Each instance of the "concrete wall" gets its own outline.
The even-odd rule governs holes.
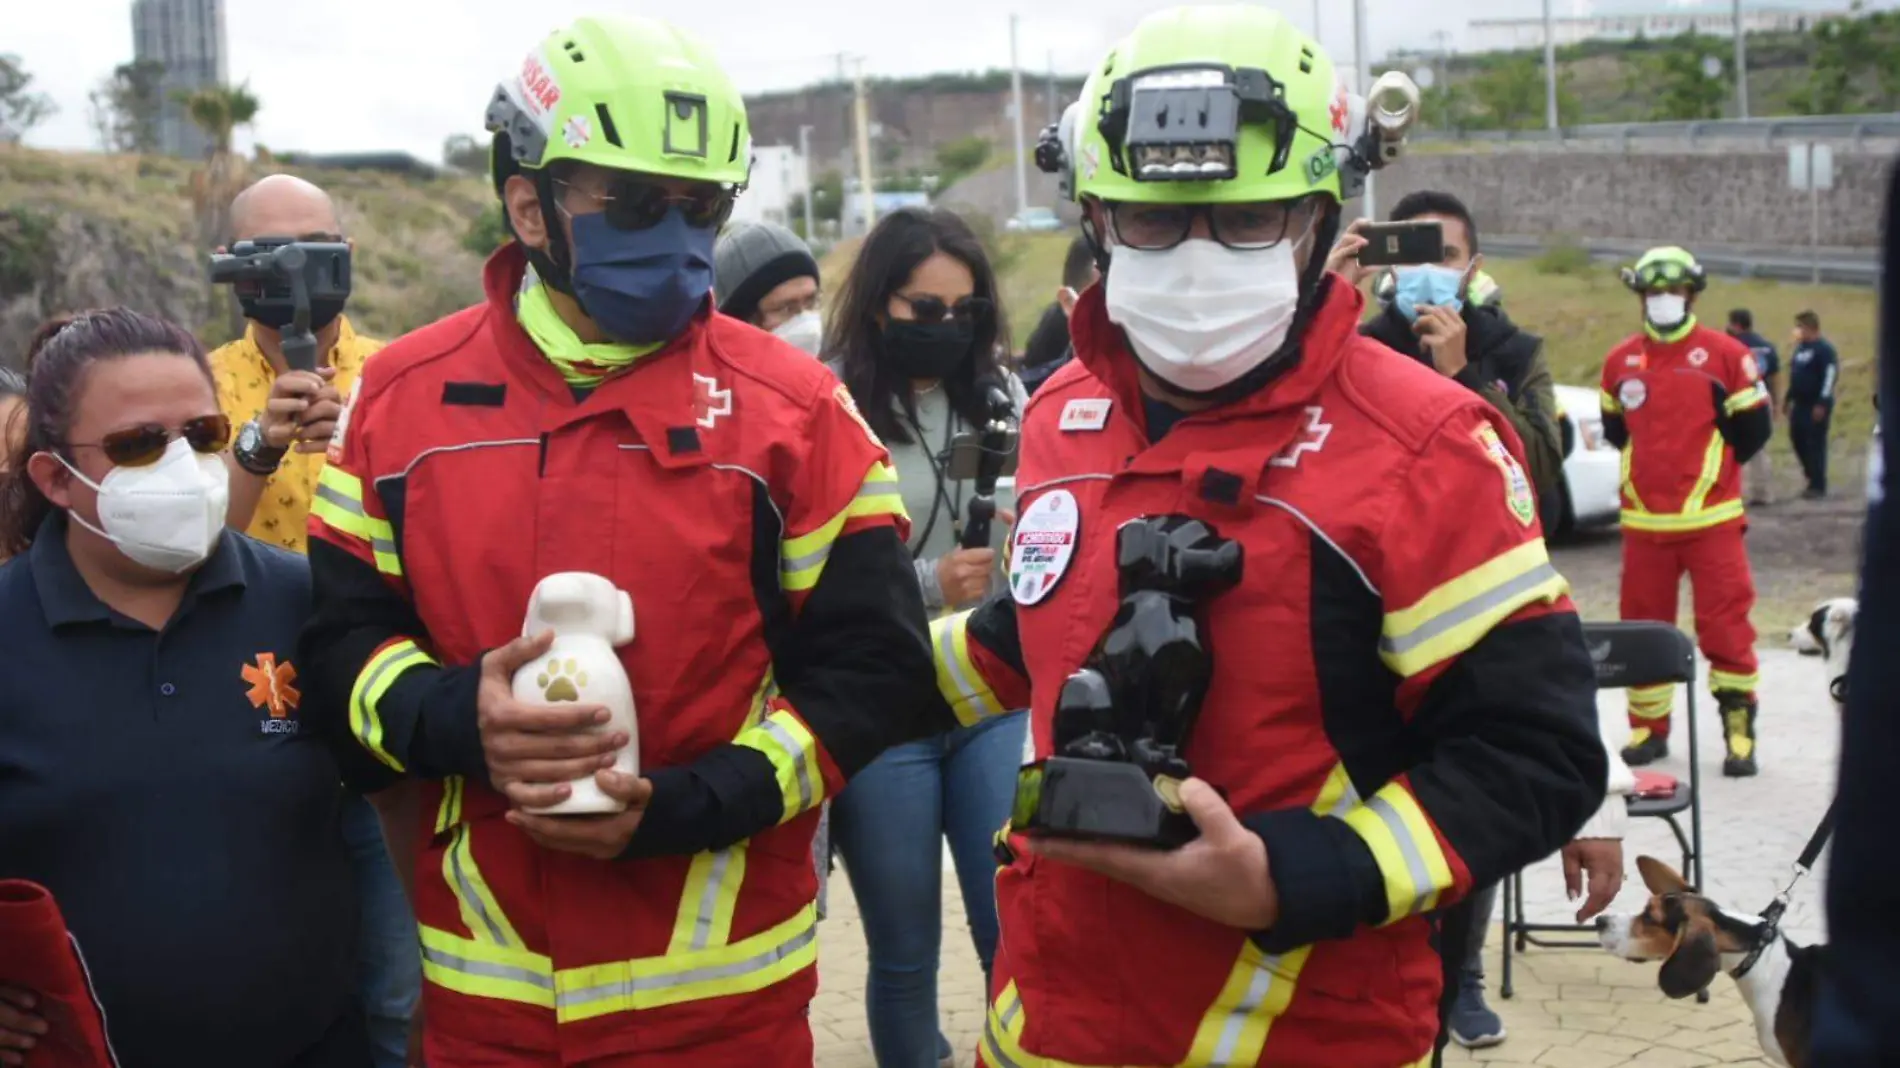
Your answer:
[[[1810,239],[1810,195],[1789,190],[1786,148],[1765,149],[1758,145],[1679,151],[1637,150],[1622,152],[1603,142],[1574,142],[1564,148],[1487,146],[1466,152],[1413,153],[1377,177],[1376,202],[1381,215],[1408,191],[1434,189],[1456,193],[1471,208],[1481,232],[1521,235],[1569,234],[1584,237],[1699,241],[1718,244],[1806,247]],[[1834,188],[1820,195],[1820,245],[1869,248],[1880,244],[1883,206],[1892,151],[1841,145],[1835,148]]]

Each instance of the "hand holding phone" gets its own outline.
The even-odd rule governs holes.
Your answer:
[[[1381,267],[1441,263],[1444,257],[1443,232],[1441,222],[1416,220],[1403,222],[1367,224],[1357,232],[1366,240],[1356,258],[1361,267]]]

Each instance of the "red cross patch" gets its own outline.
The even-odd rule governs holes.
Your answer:
[[[693,377],[694,383],[694,412],[697,425],[709,429],[714,427],[719,417],[733,414],[731,389],[720,388],[715,378],[694,373]]]
[[[1336,96],[1329,110],[1332,127],[1335,133],[1343,137],[1346,133],[1350,114],[1350,107],[1345,87],[1341,86],[1336,89]]]

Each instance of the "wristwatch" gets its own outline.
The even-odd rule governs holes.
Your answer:
[[[277,470],[288,449],[268,445],[260,419],[252,419],[240,428],[233,447],[233,457],[243,470],[261,477],[268,477]]]

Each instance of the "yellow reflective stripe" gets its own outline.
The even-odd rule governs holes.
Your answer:
[[[1622,407],[1618,398],[1612,394],[1607,389],[1599,388],[1599,401],[1603,414],[1612,415],[1622,414]]]
[[[973,610],[966,610],[934,620],[930,625],[938,689],[961,724],[968,726],[1006,711],[975,667],[968,648],[967,624]]]
[[[898,474],[890,464],[879,462],[871,468],[853,501],[846,511],[847,518],[857,518],[879,515],[889,515],[908,518],[899,489]]]
[[[1020,1044],[1025,1024],[1020,997],[1013,979],[992,1003],[986,1016],[982,1047],[986,1061],[997,1068],[1082,1068],[1086,1067],[1028,1053]]]
[[[505,915],[475,862],[470,843],[470,824],[456,824],[448,849],[444,851],[442,871],[444,881],[456,899],[461,917],[475,941],[516,949],[524,949],[524,943]]]
[[[318,483],[311,505],[311,513],[336,530],[368,542],[371,547],[375,565],[381,573],[401,578],[403,570],[396,545],[393,527],[388,520],[369,515],[364,506],[362,483],[357,477],[330,465],[320,468]]]
[[[1469,649],[1495,626],[1528,603],[1554,601],[1568,590],[1568,583],[1551,565],[1542,539],[1533,539],[1505,552],[1430,591],[1410,606],[1385,616],[1380,647],[1380,658],[1400,676],[1411,676]]]
[[[483,944],[419,923],[423,977],[430,982],[462,994],[526,1004],[552,1010],[556,1005],[556,980],[549,957],[520,949]]]
[[[787,591],[808,591],[816,586],[835,540],[849,517],[852,505],[848,505],[831,519],[810,533],[784,541],[781,547],[781,587]]]
[[[1759,686],[1760,681],[1758,673],[1740,674],[1710,669],[1710,686],[1712,691],[1736,691],[1751,692]]]
[[[434,834],[446,833],[461,822],[462,807],[465,782],[463,776],[447,776],[442,783],[443,791],[434,826]]]
[[[1449,863],[1423,810],[1402,783],[1387,783],[1367,802],[1343,816],[1344,822],[1367,843],[1383,876],[1386,887],[1389,910],[1385,925],[1433,909],[1441,892],[1452,887],[1453,878]]]
[[[1620,458],[1622,489],[1629,505],[1625,510],[1626,514],[1629,510],[1644,511],[1644,506],[1635,488],[1632,475],[1634,450],[1626,446],[1621,452]]]
[[[352,732],[361,744],[382,763],[399,772],[406,770],[401,762],[384,747],[384,727],[378,713],[377,704],[402,674],[412,668],[425,665],[434,666],[438,663],[412,641],[404,639],[390,645],[370,658],[358,674],[351,694],[349,715]]]
[[[806,905],[789,919],[749,938],[704,950],[562,970],[555,974],[557,1020],[563,1024],[620,1012],[753,992],[775,984],[816,963],[816,903]]]
[[[771,714],[736,738],[734,744],[754,749],[767,757],[775,771],[783,799],[781,824],[818,806],[824,799],[824,787],[816,740],[807,727],[794,715],[784,710]]]
[[[1765,383],[1758,382],[1753,386],[1727,398],[1724,405],[1725,413],[1731,415],[1758,407],[1768,402],[1769,396]]]
[[[1669,533],[1688,532],[1712,527],[1742,517],[1744,513],[1743,501],[1736,499],[1691,513],[1665,514],[1626,508],[1621,512],[1621,523],[1627,529],[1650,532]]]
[[[1668,718],[1671,713],[1675,689],[1674,685],[1630,687],[1626,693],[1629,715],[1642,720],[1656,720]]]
[[[685,952],[726,945],[730,940],[732,922],[740,889],[743,884],[747,859],[746,844],[742,842],[722,850],[694,855],[691,862],[680,907],[667,953],[669,957]]]
[[[1303,947],[1282,955],[1267,955],[1250,939],[1246,939],[1219,995],[1204,1015],[1181,1067],[1258,1064],[1275,1019],[1286,1011],[1312,947]],[[1343,762],[1334,765],[1310,807],[1317,815],[1341,817],[1359,804],[1359,797]]]
[[[1705,507],[1706,498],[1720,474],[1725,454],[1725,443],[1719,431],[1712,432],[1704,452],[1703,463],[1697,479],[1681,510],[1682,515],[1700,514],[1706,511]]]

